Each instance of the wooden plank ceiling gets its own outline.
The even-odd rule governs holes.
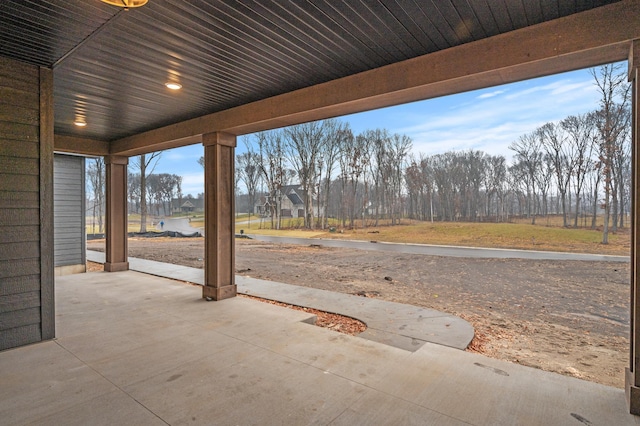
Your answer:
[[[0,55],[54,69],[55,134],[80,136],[109,141],[357,73],[584,11],[615,2],[604,0],[319,0],[310,1],[220,0],[151,0],[143,7],[126,11],[95,0],[8,0],[0,2]],[[184,89],[170,92],[163,84],[170,80],[180,81]],[[78,116],[84,117],[88,125],[82,129],[72,124]]]

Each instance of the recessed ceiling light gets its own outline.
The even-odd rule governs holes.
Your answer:
[[[81,127],[85,127],[87,125],[86,121],[79,119],[77,119],[74,123],[76,126]]]
[[[165,85],[166,87],[172,90],[178,90],[182,88],[182,85],[178,83],[174,82],[169,82],[165,83]]]

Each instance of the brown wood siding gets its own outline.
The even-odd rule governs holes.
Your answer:
[[[39,321],[38,323],[7,329],[0,332],[1,339],[0,340],[0,350],[2,350],[25,345],[42,340],[41,326]]]
[[[27,158],[23,158],[0,156],[0,167],[3,174],[24,175],[39,175],[39,162],[37,159]]]
[[[38,110],[31,108],[27,108],[14,105],[5,104],[0,101],[0,121],[11,121],[24,124],[33,125],[38,125],[38,120],[39,114]]]
[[[39,242],[39,226],[17,226],[13,227],[5,226],[0,226],[0,244],[22,242]]]
[[[5,283],[5,279],[17,277],[28,276],[34,274],[41,274],[39,259],[18,259],[20,260],[0,261],[0,274],[1,286],[4,287]]]
[[[52,206],[47,204],[47,198],[52,191],[52,184],[48,184],[48,175],[52,169],[52,137],[46,136],[52,123],[41,118],[50,114],[51,88],[46,86],[50,71],[22,63],[0,57],[0,350],[36,342],[52,336],[53,274],[48,272],[48,262],[54,253],[48,253],[48,233],[53,231],[51,226],[47,226],[47,216],[52,216]],[[45,334],[45,316],[49,318]]]
[[[1,316],[0,317],[0,329],[9,329],[31,325],[34,318],[40,318],[40,307],[38,302],[38,306],[30,308],[8,312]],[[39,292],[37,295],[39,301]]]
[[[35,192],[20,192],[4,191],[0,191],[0,206],[5,209],[16,208],[31,208],[35,209],[39,208],[39,194]]]
[[[38,273],[31,275],[26,275],[8,278],[4,278],[2,285],[0,288],[0,296],[38,291],[40,287],[40,282]]]
[[[0,191],[14,191],[18,188],[22,188],[20,192],[29,191],[37,192],[38,188],[39,176],[31,176],[16,174],[4,173],[0,173]]]
[[[39,159],[39,145],[36,143],[27,143],[23,141],[19,141],[0,138],[0,155],[7,156],[16,157],[32,158]]]
[[[37,291],[30,292],[8,295],[3,296],[0,300],[0,312],[7,313],[32,308],[36,308],[40,306],[40,292]]]

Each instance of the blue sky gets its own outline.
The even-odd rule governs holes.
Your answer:
[[[510,160],[512,154],[508,149],[508,145],[519,137],[550,121],[558,121],[568,116],[587,112],[597,108],[599,97],[593,78],[587,69],[434,99],[341,117],[341,120],[349,122],[355,135],[369,129],[384,128],[393,133],[405,134],[413,139],[413,153],[435,154],[451,150],[477,149],[493,155],[502,154]],[[195,195],[203,191],[203,171],[197,161],[204,152],[201,144],[164,151],[154,172],[158,173],[173,173],[183,176],[183,193]],[[239,137],[236,153],[245,152],[244,137]]]

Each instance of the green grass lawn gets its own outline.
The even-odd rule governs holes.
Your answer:
[[[559,227],[518,223],[458,223],[444,222],[440,223],[414,222],[411,224],[352,230],[346,230],[342,233],[329,233],[325,237],[412,243],[480,247],[527,249],[534,250],[628,255],[630,246],[628,229],[609,235],[609,245],[601,244],[602,232],[598,230],[584,229],[579,228],[575,229]]]

